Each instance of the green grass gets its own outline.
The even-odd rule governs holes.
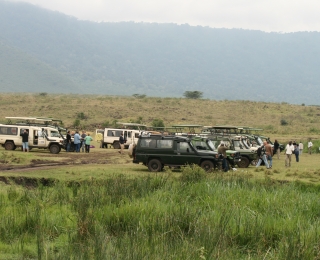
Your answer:
[[[251,181],[240,176],[219,174],[214,177],[188,182],[183,179],[172,178],[168,172],[161,175],[150,175],[134,178],[128,178],[124,175],[118,175],[102,181],[93,179],[80,183],[67,184],[61,182],[52,187],[39,186],[33,189],[22,188],[15,186],[4,186],[0,193],[0,238],[1,258],[74,259],[264,259],[315,259],[319,256],[318,243],[320,234],[318,188],[293,182],[285,184],[271,184],[269,180]]]
[[[142,117],[143,123],[150,124],[154,118],[162,119],[167,126],[178,124],[198,124],[209,125],[222,124],[247,125],[266,129],[262,133],[282,142],[290,140],[303,141],[306,147],[307,138],[312,137],[314,145],[311,157],[305,150],[298,164],[292,157],[292,167],[285,168],[285,157],[283,153],[280,160],[273,158],[273,170],[267,170],[264,166],[241,169],[227,173],[215,172],[208,175],[196,166],[173,171],[166,167],[164,172],[151,174],[145,166],[131,163],[127,156],[121,156],[113,149],[91,149],[92,154],[107,161],[103,164],[82,164],[76,153],[71,155],[72,165],[37,169],[0,171],[1,180],[7,180],[9,184],[0,183],[0,259],[319,259],[319,219],[320,159],[318,138],[316,129],[320,129],[317,107],[300,106],[285,104],[235,101],[190,100],[176,98],[145,98],[98,96],[60,95],[3,94],[0,98],[0,118],[7,116],[42,116],[62,119],[66,126],[70,127],[80,112],[88,117],[81,121],[81,128],[92,132],[104,122],[125,121],[130,122]],[[26,153],[18,151],[6,151],[0,147],[0,163],[15,167],[31,164],[34,160],[64,161],[68,154],[51,155],[48,151],[36,150]],[[280,125],[280,119],[285,119],[289,125]]]

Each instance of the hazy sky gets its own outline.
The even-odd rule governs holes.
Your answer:
[[[167,23],[171,23],[207,26],[215,28],[238,28],[260,30],[270,32],[320,31],[320,0],[8,0],[14,2],[28,2],[49,9],[58,11],[78,18],[84,20],[114,22],[125,21]]]

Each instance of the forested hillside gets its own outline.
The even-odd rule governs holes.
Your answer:
[[[0,1],[0,51],[1,55],[0,92],[11,92],[86,93],[116,95],[131,95],[137,93],[152,96],[181,97],[186,90],[197,90],[203,92],[205,98],[221,100],[244,100],[314,104],[318,104],[320,75],[318,71],[320,64],[320,32],[304,32],[284,34],[234,29],[216,29],[205,27],[193,27],[186,25],[135,23],[131,22],[115,23],[99,23],[80,21],[75,18],[26,4]]]

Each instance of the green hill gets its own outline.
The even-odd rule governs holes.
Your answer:
[[[13,49],[18,49],[45,64],[44,68],[48,67],[53,68],[71,82],[76,82],[79,90],[74,91],[95,94],[121,95],[144,94],[148,96],[173,97],[181,97],[186,90],[195,90],[203,92],[205,98],[223,100],[245,100],[275,102],[285,102],[299,104],[318,104],[320,75],[318,71],[320,64],[320,32],[305,32],[281,34],[237,29],[217,29],[205,27],[185,25],[123,22],[119,23],[97,23],[86,21],[80,21],[75,18],[27,4],[0,1],[0,39]],[[31,75],[38,76],[30,71],[29,76],[20,79],[27,84],[23,87],[14,84],[19,91],[30,92],[40,88],[49,93],[53,89],[42,84],[30,84],[40,79],[31,79]],[[55,89],[67,94],[70,90],[58,82]],[[7,90],[9,85],[4,85],[0,91]],[[8,82],[16,82],[11,75]],[[25,65],[24,70],[29,71],[29,67]]]
[[[30,92],[41,92],[60,93],[64,92],[75,93],[82,93],[82,91],[76,83],[56,69],[51,67],[43,62],[15,48],[6,45],[0,41],[0,57],[1,55],[0,64],[0,92],[25,92],[26,90]]]

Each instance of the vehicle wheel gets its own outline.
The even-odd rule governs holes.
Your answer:
[[[214,164],[210,161],[208,160],[206,160],[202,162],[200,166],[202,168],[207,172],[211,172],[214,168]]]
[[[148,163],[148,167],[149,171],[154,172],[159,172],[161,171],[163,167],[161,162],[157,159],[151,159]]]
[[[113,145],[114,149],[120,149],[120,143],[118,142],[114,142]]]
[[[61,150],[59,145],[55,144],[52,144],[49,149],[51,150],[49,151],[53,154],[58,154],[60,151]]]
[[[15,149],[15,145],[14,144],[12,141],[7,141],[9,142],[6,142],[4,146],[5,148],[5,150],[14,150]]]
[[[241,168],[246,168],[248,167],[250,163],[248,158],[246,157],[241,157],[241,161],[239,162],[237,162],[238,167]]]

